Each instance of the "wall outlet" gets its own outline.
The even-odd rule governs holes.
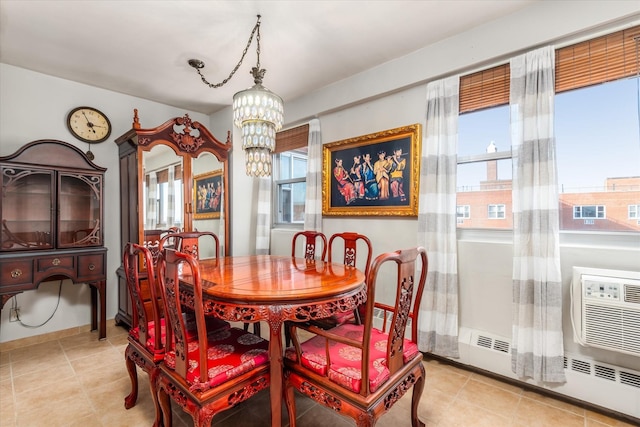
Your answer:
[[[18,317],[20,308],[11,308],[10,313],[10,322],[16,322],[20,319]]]

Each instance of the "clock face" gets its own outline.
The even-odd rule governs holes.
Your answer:
[[[111,126],[107,117],[100,111],[90,107],[78,107],[71,111],[67,118],[67,125],[70,131],[76,138],[89,143],[97,143],[105,141],[109,137],[111,130]]]

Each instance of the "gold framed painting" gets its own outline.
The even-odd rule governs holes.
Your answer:
[[[194,219],[211,219],[220,218],[223,193],[222,169],[194,176],[193,187],[193,193]]]
[[[325,144],[323,148],[323,216],[417,216],[419,187],[421,144],[421,124],[415,124]]]

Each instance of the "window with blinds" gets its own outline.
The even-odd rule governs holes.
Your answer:
[[[555,53],[555,133],[561,230],[616,232],[640,232],[640,223],[634,210],[640,195],[640,171],[637,160],[640,156],[639,123],[637,114],[640,65],[640,26],[636,26],[557,49]],[[476,214],[469,218],[458,215],[458,228],[512,228],[510,139],[509,126],[509,63],[460,77],[460,111],[458,134],[457,206],[469,206]],[[488,207],[486,218],[481,207]]]
[[[272,218],[274,225],[286,227],[290,226],[301,227],[304,222],[304,216],[306,193],[307,153],[309,130],[309,124],[296,127],[276,133],[276,144],[274,160],[273,191],[273,207]]]
[[[300,126],[282,131],[276,133],[276,140],[275,153],[277,154],[283,152],[305,147],[308,145],[309,125],[305,123],[305,125]]]
[[[481,109],[494,107],[507,104],[509,103],[509,91],[510,71],[508,63],[499,66],[464,76],[460,77],[459,113],[463,114]]]
[[[628,29],[579,43],[556,50],[556,80],[555,87],[556,93],[616,80],[636,75],[638,71],[638,42],[634,39],[640,36],[640,25]]]
[[[639,70],[638,57],[640,53],[636,38],[640,38],[640,26],[634,27],[558,49],[556,51],[556,82],[555,87],[556,93],[589,86],[636,75]],[[509,104],[509,83],[510,75],[508,63],[460,77],[460,95],[459,100],[460,114],[466,113],[481,109]]]

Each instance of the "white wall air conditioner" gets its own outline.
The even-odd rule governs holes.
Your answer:
[[[572,320],[575,341],[584,346],[591,346],[634,355],[640,355],[640,272],[635,272],[573,267],[573,281],[571,289],[572,305]]]

